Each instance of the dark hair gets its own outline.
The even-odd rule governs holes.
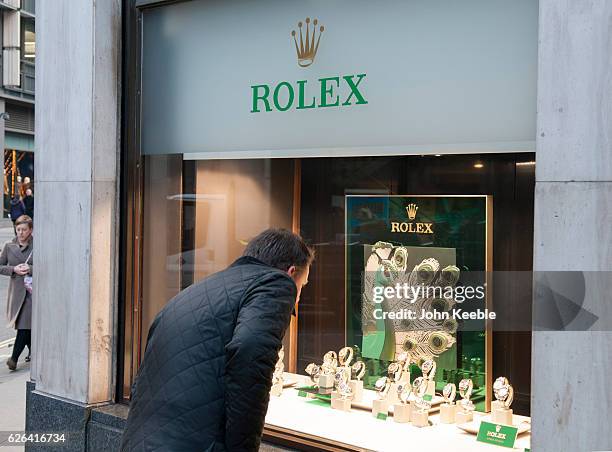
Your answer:
[[[300,236],[285,229],[276,229],[272,228],[264,231],[251,240],[244,251],[243,256],[249,256],[257,259],[273,267],[286,271],[292,266],[296,266],[300,270],[310,265],[314,258],[314,250],[308,246]]]
[[[15,227],[16,227],[23,224],[27,224],[31,230],[33,227],[33,221],[31,217],[27,215],[20,215],[15,222]]]

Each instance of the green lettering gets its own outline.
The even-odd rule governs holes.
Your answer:
[[[351,89],[351,93],[343,104],[343,106],[351,105],[350,99],[354,95],[357,99],[356,105],[364,104],[368,103],[363,96],[359,90],[358,86],[362,79],[366,77],[366,73],[357,75],[358,79],[356,83],[352,81],[354,75],[347,76],[343,76],[343,78],[347,83]]]
[[[307,82],[306,80],[298,80],[297,83],[299,88],[298,101],[298,107],[295,109],[304,109],[315,108],[316,104],[316,101],[314,96],[313,95],[312,102],[309,106],[304,104],[305,98],[305,86]]]
[[[289,109],[293,103],[294,97],[294,92],[293,88],[289,82],[280,82],[276,87],[274,91],[273,101],[276,108],[280,111],[285,111]],[[279,103],[279,98],[278,100],[280,90],[283,86],[287,87],[289,97],[287,102],[285,106],[281,107]]]
[[[251,113],[256,112],[260,112],[258,105],[258,101],[261,100],[264,102],[265,107],[265,111],[270,111],[272,110],[269,103],[268,97],[270,92],[270,89],[268,85],[251,85],[252,91],[252,108]],[[259,88],[263,88],[265,92],[261,95],[258,95]]]
[[[339,85],[339,77],[330,77],[326,78],[319,79],[321,86],[321,98],[320,102],[319,107],[330,107],[339,106],[339,97],[337,94],[335,97],[336,101],[332,104],[328,103],[328,98],[327,100],[328,95],[333,98],[333,86],[327,87],[327,81],[334,81],[337,88]]]

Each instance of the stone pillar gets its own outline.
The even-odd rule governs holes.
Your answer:
[[[537,153],[535,210],[534,271],[612,271],[612,27],[612,2],[605,0],[540,0]],[[534,332],[532,347],[532,450],[557,452],[563,450],[612,450],[612,392],[609,388],[609,377],[612,373],[612,334],[608,331],[575,331],[571,332]],[[605,310],[605,304],[612,304],[611,293],[605,293],[601,284],[600,295],[588,297],[591,310]],[[534,313],[534,323],[538,323],[537,309]]]
[[[55,0],[37,2],[36,121],[36,193],[33,316],[33,362],[31,378],[35,383],[34,396],[47,396],[80,406],[103,403],[113,400],[115,382],[116,322],[117,308],[116,269],[118,257],[118,181],[121,32],[121,2],[117,0]],[[36,427],[36,405],[28,405],[29,428]]]

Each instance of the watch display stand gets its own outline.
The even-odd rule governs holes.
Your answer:
[[[332,396],[331,403],[331,407],[338,410],[345,411],[350,411],[351,407],[351,399],[347,398],[344,399],[340,397],[333,398]]]
[[[513,424],[513,413],[512,409],[506,408],[500,408],[492,410],[491,415],[491,419],[493,423],[498,424],[502,424],[510,426],[514,425]]]
[[[413,426],[420,427],[424,427],[429,426],[429,412],[425,410],[419,409],[413,409],[411,415],[411,421]]]
[[[388,415],[389,403],[387,399],[374,399],[372,405],[372,415],[375,417],[382,413],[386,415]]]
[[[466,411],[459,408],[458,408],[456,412],[456,423],[458,424],[462,424],[470,422],[473,420],[473,412],[471,411]]]
[[[334,376],[325,374],[324,375],[320,375],[318,380],[319,388],[319,392],[322,394],[327,394],[331,392],[333,390],[334,386]]]
[[[398,395],[397,388],[398,384],[394,382],[390,384],[390,387],[387,395],[387,399],[390,405],[396,404],[400,402]]]
[[[408,423],[411,421],[412,405],[409,403],[400,403],[394,405],[394,409],[393,416],[395,422],[400,423]]]
[[[455,423],[456,417],[457,405],[453,404],[443,403],[440,407],[440,422],[446,424],[450,424]]]
[[[350,388],[353,395],[353,400],[356,402],[361,402],[363,397],[364,384],[362,380],[350,380],[349,385]]]
[[[435,381],[431,380],[428,381],[428,382],[426,394],[431,396],[432,399],[432,401],[435,395],[436,386]]]

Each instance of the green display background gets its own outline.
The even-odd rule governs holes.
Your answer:
[[[372,355],[371,350],[377,346],[371,342],[364,343],[361,319],[364,261],[365,252],[369,255],[370,246],[381,241],[403,246],[429,248],[424,254],[434,257],[454,252],[455,264],[463,272],[486,272],[487,220],[487,197],[482,196],[360,196],[346,195],[346,248],[347,270],[346,341],[348,345],[357,345],[360,350],[368,349],[366,355]],[[462,378],[472,378],[474,385],[473,400],[478,410],[484,411],[486,377],[485,372],[485,324],[483,320],[473,331],[457,331],[457,344],[437,358],[439,369],[436,375],[436,388],[439,393],[446,382],[458,383]],[[384,345],[387,333],[382,319],[377,325],[380,357],[364,356],[368,371],[365,380],[366,385],[371,387],[376,379],[383,374],[393,354]],[[432,223],[433,234],[391,232],[391,222]],[[405,207],[412,203],[419,207],[414,221],[408,218]],[[418,367],[412,366],[411,375],[413,379],[420,375]],[[412,262],[406,271],[412,270]]]

